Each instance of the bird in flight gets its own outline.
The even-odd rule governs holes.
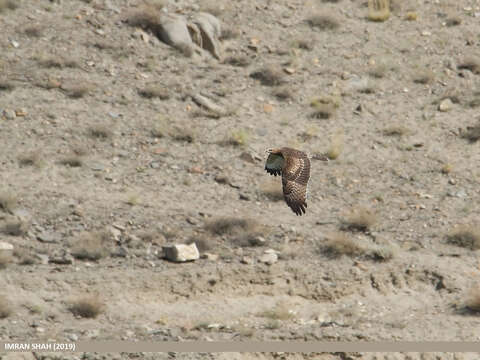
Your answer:
[[[308,183],[310,175],[310,161],[306,153],[298,150],[286,147],[271,149],[267,150],[268,156],[265,166],[265,170],[270,174],[276,176],[281,174],[284,199],[287,204],[296,215],[303,215],[306,211],[307,205],[306,200]]]

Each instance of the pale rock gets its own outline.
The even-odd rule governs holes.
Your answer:
[[[451,110],[453,105],[452,101],[448,98],[441,101],[438,107],[438,110],[442,112],[447,112]]]
[[[183,244],[179,244],[167,245],[162,247],[164,256],[168,260],[176,262],[182,262],[191,261],[199,259],[200,255],[195,243],[189,245]]]
[[[264,254],[260,257],[259,261],[268,265],[271,265],[277,262],[278,261],[278,257],[277,253],[273,250],[269,249],[270,250],[266,250]]]
[[[212,261],[217,261],[219,257],[219,255],[218,254],[208,253],[204,253],[202,256],[202,258]]]
[[[11,244],[6,242],[0,241],[0,252],[14,251],[14,246]]]

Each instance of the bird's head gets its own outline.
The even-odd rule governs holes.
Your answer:
[[[271,149],[267,149],[266,152],[268,154],[278,154],[280,151],[280,149],[273,148]]]

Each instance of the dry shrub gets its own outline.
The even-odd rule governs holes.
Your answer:
[[[228,64],[233,66],[242,67],[246,67],[250,65],[251,61],[251,60],[248,56],[244,55],[234,55],[236,56],[231,56],[227,57],[224,61],[225,64]]]
[[[306,142],[318,137],[320,130],[316,125],[309,125],[304,131],[297,135],[302,139],[302,140]]]
[[[462,225],[452,230],[446,237],[448,243],[461,247],[469,248],[473,250],[477,250],[480,249],[480,229],[478,226],[470,225]]]
[[[196,246],[200,253],[203,253],[208,251],[212,249],[213,248],[212,243],[212,239],[207,236],[203,235],[198,235],[194,237],[193,237],[188,240],[186,244],[189,245],[193,243],[195,243]]]
[[[170,94],[168,90],[163,86],[157,85],[149,85],[142,89],[139,89],[138,92],[141,96],[150,99],[154,98],[158,98],[161,100],[167,100],[170,98]]]
[[[254,72],[250,75],[252,78],[260,80],[261,84],[267,86],[276,86],[280,85],[284,83],[284,74],[281,68],[277,66],[272,65],[270,66],[266,66],[259,70]]]
[[[76,316],[84,318],[95,318],[103,311],[104,307],[103,303],[100,301],[99,297],[95,295],[91,296],[84,296],[75,301],[70,305],[69,310]]]
[[[443,165],[441,169],[441,173],[444,174],[450,174],[453,170],[453,165],[451,163],[447,163]]]
[[[0,209],[5,212],[12,213],[15,208],[16,208],[17,204],[17,199],[14,195],[6,193],[0,193]]]
[[[411,12],[407,12],[405,16],[405,20],[410,21],[416,21],[418,17],[417,13],[413,11],[409,11]]]
[[[376,223],[377,219],[375,213],[370,209],[363,207],[356,207],[351,210],[350,213],[341,220],[342,228],[347,230],[358,231],[367,231]]]
[[[340,106],[340,96],[324,96],[315,99],[311,101],[310,106],[314,109],[310,116],[310,117],[318,119],[328,119],[334,116],[338,107]]]
[[[257,239],[259,237],[265,237],[268,233],[268,229],[266,226],[262,225],[253,219],[247,218],[225,217],[220,217],[211,220],[205,224],[205,229],[214,234],[221,236],[227,236],[230,240],[232,242],[239,246],[254,246],[260,243]]]
[[[0,296],[0,319],[2,319],[6,318],[11,315],[13,311],[10,303],[6,298],[5,296],[1,295]]]
[[[9,79],[0,78],[0,91],[11,91],[15,89],[15,87],[14,83],[8,80]]]
[[[469,126],[464,130],[461,131],[460,136],[465,139],[472,143],[473,143],[477,142],[480,138],[480,123],[473,126]]]
[[[294,315],[288,308],[285,304],[277,304],[274,308],[257,313],[256,316],[270,319],[271,320],[281,320],[283,320],[281,321],[293,319]]]
[[[472,108],[475,108],[480,106],[480,92],[478,91],[474,91],[471,97],[466,103],[466,105]]]
[[[245,146],[248,142],[249,135],[247,131],[243,129],[238,129],[240,130],[235,130],[230,133],[230,134],[225,140],[221,141],[221,144],[225,145],[240,146]]]
[[[275,89],[274,89],[272,93],[277,99],[285,101],[287,100],[291,100],[295,97],[294,96],[293,90],[286,86],[283,86]]]
[[[0,13],[4,12],[6,10],[14,10],[18,8],[19,6],[19,0],[0,0]]]
[[[18,161],[20,166],[34,166],[38,168],[42,167],[44,162],[43,161],[39,152],[37,151],[32,151],[34,152],[29,152],[18,156]]]
[[[13,252],[13,254],[18,260],[18,264],[23,265],[32,265],[36,263],[37,262],[33,255],[30,252],[23,248],[20,248],[16,247]]]
[[[329,15],[317,14],[310,17],[306,20],[309,25],[314,28],[316,28],[323,31],[328,30],[333,30],[338,29],[340,25],[338,20],[334,17],[333,17]]]
[[[446,19],[445,24],[447,27],[451,27],[460,25],[462,23],[462,19],[458,16],[451,16]]]
[[[341,154],[343,152],[344,144],[344,135],[343,130],[339,130],[333,134],[331,138],[330,145],[325,154],[325,155],[328,159],[333,160],[337,159]]]
[[[376,78],[384,78],[388,70],[388,66],[385,64],[377,64],[370,69],[369,68],[368,74],[373,77]]]
[[[35,38],[41,37],[43,32],[43,28],[42,26],[38,24],[33,24],[35,25],[30,25],[26,27],[23,31],[24,34],[29,37],[37,37]]]
[[[456,67],[460,70],[468,70],[475,74],[480,74],[480,63],[476,58],[470,57],[471,58],[467,58]]]
[[[146,4],[134,12],[129,14],[127,18],[127,22],[130,26],[139,27],[149,30],[159,35],[160,23],[160,16],[159,9],[149,4]]]
[[[367,256],[377,261],[384,262],[388,261],[395,257],[396,251],[396,249],[390,245],[384,245],[380,246],[375,246],[370,249],[369,250]]]
[[[329,257],[334,258],[338,258],[344,255],[351,257],[361,256],[365,254],[366,250],[347,234],[340,232],[336,232],[329,235],[325,240],[325,241],[319,244],[319,252]]]
[[[392,125],[387,127],[382,131],[383,135],[388,136],[392,136],[401,137],[410,133],[410,130],[406,127],[402,125]]]
[[[71,252],[74,257],[81,260],[87,260],[96,261],[107,255],[107,249],[106,247],[109,240],[109,236],[107,232],[88,232],[82,234],[77,238],[72,246]]]
[[[71,155],[66,156],[60,160],[60,164],[71,167],[82,167],[83,165],[83,158],[80,156],[73,154]]]
[[[113,133],[112,128],[105,124],[96,124],[91,126],[87,129],[87,131],[89,136],[93,138],[102,139],[104,140],[109,138],[113,136]]]
[[[41,54],[35,58],[39,65],[45,68],[61,68],[59,69],[68,68],[75,68],[79,67],[78,62],[74,59],[61,56],[57,55],[49,55]]]
[[[192,143],[195,141],[196,135],[195,130],[185,124],[182,126],[176,125],[169,129],[168,131],[171,138],[177,141],[187,142],[188,143]]]
[[[80,83],[71,84],[65,87],[62,86],[61,89],[65,91],[65,94],[69,97],[73,99],[78,99],[83,97],[93,90],[93,86],[91,84],[85,83],[80,82]]]
[[[377,91],[377,87],[375,83],[372,81],[368,79],[366,79],[366,81],[361,82],[358,84],[357,91],[361,93],[368,94],[373,94]]]
[[[416,71],[412,74],[412,78],[415,83],[424,84],[429,84],[433,82],[434,78],[434,72],[429,69],[421,69],[423,70],[418,70]]]
[[[281,182],[277,181],[274,181],[278,179],[274,179],[264,183],[260,186],[261,191],[266,197],[272,201],[283,201],[284,198],[283,193]]]
[[[298,49],[306,50],[309,51],[313,50],[315,46],[315,42],[311,39],[299,38],[295,38],[297,39],[293,39],[290,43],[291,48]],[[287,54],[288,52],[284,53]]]
[[[223,28],[219,37],[219,39],[222,41],[237,38],[241,33],[241,31],[233,28],[232,27],[228,27],[224,29]]]
[[[367,16],[370,21],[379,22],[383,22],[387,20],[390,16],[390,0],[369,0],[368,3],[368,16]]]

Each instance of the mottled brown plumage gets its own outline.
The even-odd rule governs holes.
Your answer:
[[[305,152],[286,147],[281,148],[267,150],[269,154],[265,166],[265,170],[270,174],[276,176],[282,174],[282,181],[284,198],[287,204],[297,215],[303,215],[306,211],[307,205],[306,201],[307,195],[307,190],[310,173],[310,161]]]

